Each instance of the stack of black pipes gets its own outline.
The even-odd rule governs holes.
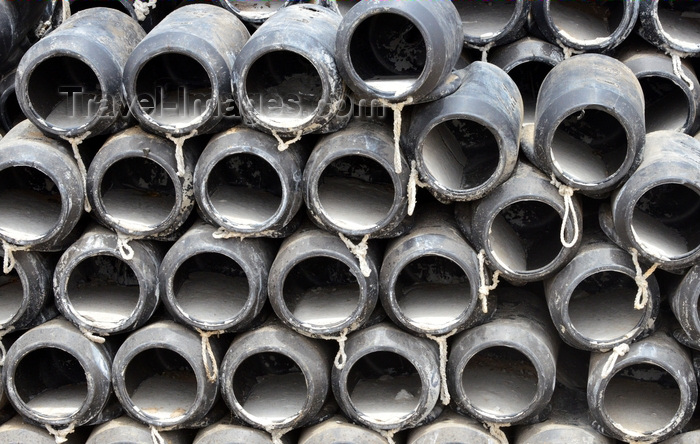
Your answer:
[[[432,443],[700,443],[700,410],[696,416],[700,370],[700,132],[700,3],[693,1],[360,0],[348,1],[0,0],[0,233],[3,272],[0,276],[0,443],[292,444],[363,443],[427,444]]]

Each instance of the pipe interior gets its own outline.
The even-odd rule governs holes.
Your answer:
[[[187,259],[176,271],[173,280],[173,287],[176,304],[182,312],[198,322],[221,324],[231,320],[238,316],[245,307],[250,295],[249,283],[246,273],[236,261],[227,256],[217,253],[201,253]]]
[[[463,28],[463,32],[465,36],[478,37],[484,39],[488,39],[499,35],[506,30],[506,27],[517,11],[518,2],[513,0],[497,0],[475,1],[453,0],[453,3],[456,7],[462,20]]]
[[[379,13],[371,16],[360,23],[351,36],[349,47],[349,57],[353,68],[357,74],[370,88],[383,94],[394,95],[400,95],[411,88],[419,79],[426,67],[427,49],[425,38],[413,22],[398,14],[390,13]]]
[[[392,179],[385,167],[369,157],[356,155],[341,157],[329,164],[321,174],[318,185],[318,201],[321,210],[332,223],[347,230],[366,230],[376,228],[378,224],[388,217],[393,207],[395,191]]]
[[[540,89],[545,78],[554,67],[548,63],[532,60],[520,64],[512,68],[508,73],[510,77],[514,80],[522,96],[524,108],[524,113],[523,124],[534,123],[537,99]]]
[[[593,341],[612,341],[623,337],[637,328],[643,322],[646,311],[634,309],[634,302],[637,291],[637,286],[633,278],[620,272],[612,271],[602,271],[591,275],[580,282],[573,290],[568,305],[568,313],[574,330],[587,339]]]
[[[152,229],[163,223],[175,209],[176,199],[176,191],[175,186],[167,171],[154,161],[144,157],[132,157],[117,161],[106,170],[100,184],[101,199],[106,213],[118,222],[121,227],[135,231]]]
[[[558,33],[567,37],[572,40],[584,41],[589,42],[607,38],[613,34],[620,26],[624,17],[624,2],[620,1],[598,0],[593,1],[587,0],[569,0],[565,1],[552,0],[548,1],[551,21]]]
[[[489,128],[472,120],[464,119],[452,119],[437,125],[429,131],[423,143],[421,152],[426,170],[438,184],[452,190],[466,190],[476,188],[489,180],[495,173],[498,167],[500,159],[500,148],[497,139]]]
[[[683,42],[684,45],[689,45],[700,46],[700,5],[694,0],[659,0],[658,5],[658,15],[662,30],[667,36],[675,40]]]
[[[670,374],[660,367],[652,364],[638,364],[626,367],[615,374],[609,382],[603,396],[603,407],[610,420],[614,421],[621,429],[638,434],[650,434],[669,425],[681,407],[681,393],[677,382]]]
[[[230,4],[242,17],[247,18],[269,17],[275,13],[280,9],[284,7],[286,0],[247,0],[243,1],[231,1]]]
[[[469,307],[472,300],[471,295],[471,285],[463,269],[451,259],[434,255],[425,255],[410,262],[400,271],[395,286],[396,301],[400,311],[405,315],[412,324],[429,328],[441,328],[454,323],[460,319]]]
[[[496,260],[505,267],[516,272],[523,272],[534,271],[545,267],[555,260],[562,250],[560,235],[562,220],[558,212],[548,204],[537,201],[521,201],[509,205],[496,216],[493,221],[489,238],[489,245]]]
[[[159,125],[177,128],[185,128],[193,124],[207,113],[207,108],[212,99],[213,87],[211,80],[206,70],[199,61],[188,55],[175,53],[165,53],[154,57],[142,66],[137,75],[135,87],[141,111],[151,117]]]
[[[236,370],[233,376],[233,387],[234,395],[244,411],[261,424],[271,424],[289,421],[298,416],[307,402],[307,387],[306,378],[297,364],[286,355],[266,352],[253,355],[243,361]]]
[[[15,268],[10,273],[0,275],[0,326],[9,322],[15,317],[21,308],[24,297],[24,286]],[[0,254],[0,258],[2,258],[3,254]]]
[[[361,288],[356,276],[351,272],[347,264],[331,257],[312,257],[299,262],[293,267],[285,278],[283,290],[283,299],[286,306],[297,321],[314,326],[320,326],[327,327],[342,324],[349,320],[358,309],[361,302]]]
[[[18,124],[26,118],[19,104],[14,87],[10,88],[12,89],[6,91],[0,98],[0,121],[3,126],[5,126],[7,131]]]
[[[16,166],[0,170],[0,233],[10,238],[20,241],[29,241],[38,239],[48,234],[60,223],[62,208],[62,200],[60,192],[55,183],[47,175],[35,168],[24,166]]]
[[[277,126],[288,128],[293,128],[304,124],[315,116],[318,110],[319,104],[323,97],[323,83],[320,74],[314,65],[305,57],[297,53],[286,50],[276,50],[264,54],[254,61],[251,65],[245,79],[245,89],[247,97],[251,100],[255,112],[258,118],[267,123]]]
[[[643,91],[645,102],[645,111],[646,133],[662,130],[681,131],[689,124],[691,106],[688,97],[678,85],[668,78],[657,76],[648,76],[639,79]]]
[[[98,255],[88,257],[81,261],[70,273],[66,293],[67,301],[72,307],[75,313],[85,322],[91,325],[106,328],[120,324],[131,318],[139,302],[140,286],[136,275],[128,262],[112,255]]]
[[[18,395],[27,408],[36,414],[52,418],[65,418],[78,412],[86,401],[88,393],[86,372],[78,360],[71,353],[52,347],[47,347],[34,350],[25,355],[17,365],[14,376],[14,383]]]
[[[700,230],[698,230],[698,221],[700,221],[700,193],[684,185],[676,184],[664,184],[653,188],[645,193],[636,203],[631,223],[633,233],[638,243],[650,254],[671,259],[678,258],[694,252],[700,247]]]
[[[364,356],[355,363],[348,374],[347,387],[350,397],[350,401],[363,417],[378,423],[395,423],[405,420],[415,412],[419,405],[422,394],[422,386],[419,374],[413,364],[401,355],[391,352],[382,351],[368,354]]]
[[[538,382],[537,370],[531,361],[522,353],[514,348],[502,346],[497,346],[483,349],[470,358],[463,370],[462,377],[462,388],[469,403],[477,410],[493,417],[507,417],[517,415],[529,408],[534,401],[537,394]]]
[[[356,5],[356,4],[361,2],[363,0],[344,0],[340,1],[336,1],[337,6],[342,16],[345,16],[350,9]]]
[[[228,156],[217,163],[208,176],[207,181],[207,193],[212,206],[220,218],[235,226],[247,227],[265,224],[269,220],[274,217],[282,204],[283,191],[279,174],[271,164],[258,155],[241,153]]]
[[[124,374],[124,381],[128,397],[132,405],[138,407],[141,412],[151,418],[159,420],[172,420],[182,417],[192,408],[197,396],[197,379],[193,369],[184,357],[173,351],[161,348],[153,348],[144,351],[133,357],[126,367]]]
[[[128,15],[132,14],[120,0],[102,0],[98,1],[92,0],[71,0],[70,5],[71,15],[73,15],[80,11],[91,8],[96,7],[101,7],[113,9],[120,11]]]
[[[597,109],[588,108],[568,115],[559,125],[554,132],[550,147],[552,159],[555,167],[563,174],[575,182],[587,184],[596,184],[604,181],[615,174],[623,165],[627,155],[628,144],[627,133],[621,123],[613,116],[604,111]]]
[[[102,91],[99,80],[93,69],[84,62],[71,56],[53,56],[39,63],[30,74],[27,83],[27,91],[29,102],[36,113],[50,126],[67,130],[80,127],[89,123],[96,117],[100,104]]]

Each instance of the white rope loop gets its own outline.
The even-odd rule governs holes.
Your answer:
[[[28,246],[19,246],[11,244],[7,242],[3,239],[1,240],[4,253],[3,260],[3,273],[6,274],[10,273],[14,268],[16,264],[14,253],[18,251],[27,251],[31,248]]]
[[[87,180],[87,170],[79,150],[79,145],[83,143],[85,139],[87,139],[92,132],[88,131],[79,137],[70,137],[62,136],[60,137],[71,145],[73,154],[78,166],[83,186],[84,198],[84,208],[87,213],[91,212],[91,206],[88,199]]]
[[[482,249],[478,254],[477,259],[478,257],[480,280],[478,292],[482,307],[482,311],[484,314],[488,313],[488,297],[491,291],[495,290],[499,283],[500,271],[496,270],[493,274],[491,279],[492,283],[489,286],[487,282],[486,263],[486,252]]]
[[[402,112],[404,107],[413,103],[413,97],[408,97],[405,101],[398,103],[390,103],[384,99],[380,99],[379,103],[391,109],[392,109],[394,117],[393,122],[394,144],[394,168],[396,173],[399,174],[402,172],[401,153],[400,142],[402,126]]]
[[[7,351],[3,342],[2,341],[3,337],[8,334],[15,330],[15,326],[11,326],[6,329],[2,330],[0,330],[0,367],[3,367],[5,362]]]
[[[625,356],[629,352],[630,348],[628,344],[624,343],[613,348],[610,355],[603,368],[602,373],[602,378],[607,378],[611,373],[618,359]]]
[[[160,433],[156,428],[156,427],[151,425],[150,427],[150,431],[152,442],[152,444],[167,444],[164,439]]]
[[[169,134],[166,134],[166,138],[174,143],[176,149],[175,153],[177,168],[177,176],[181,178],[185,176],[185,165],[184,154],[183,150],[184,144],[187,140],[197,135],[197,130],[195,129],[188,134],[180,137],[175,137]]]
[[[488,60],[488,53],[492,47],[493,47],[495,42],[491,42],[486,45],[480,48],[481,54],[481,61],[483,62],[487,62]]]
[[[44,426],[48,433],[54,437],[56,444],[61,444],[67,442],[67,436],[75,431],[75,423],[70,423],[66,428],[58,430],[47,424],[44,425]]]
[[[407,214],[411,217],[414,213],[417,201],[417,187],[426,188],[428,185],[420,180],[416,165],[416,161],[412,159],[411,164],[411,170],[407,187],[408,205]]]
[[[300,130],[295,134],[295,137],[285,142],[279,135],[276,130],[272,130],[272,134],[278,142],[278,151],[282,152],[287,150],[291,145],[301,140],[304,131]]]
[[[293,430],[293,428],[274,429],[270,427],[265,429],[268,434],[270,434],[273,444],[284,444],[282,440],[283,436]]]
[[[499,424],[486,422],[482,424],[489,432],[491,436],[495,438],[501,444],[509,444],[507,437],[501,428],[510,426],[510,424]]]
[[[648,278],[653,274],[660,264],[657,263],[653,264],[644,274],[641,268],[638,258],[638,251],[634,248],[631,249],[632,260],[635,268],[635,282],[638,288],[635,298],[634,307],[637,310],[641,310],[646,307],[649,299],[649,291]]]
[[[278,233],[273,230],[269,230],[253,233],[241,233],[233,232],[228,230],[223,227],[219,227],[212,235],[213,238],[218,240],[225,239],[237,239],[242,240],[250,238],[270,237],[274,237]]]
[[[154,9],[157,5],[157,0],[134,0],[133,5],[136,15],[138,21],[144,21],[149,14],[151,9]]]
[[[350,251],[358,260],[360,267],[363,276],[368,277],[371,275],[371,270],[369,266],[366,258],[368,251],[368,241],[370,237],[369,235],[365,235],[360,243],[356,245],[354,243],[341,233],[339,233],[339,237]]]
[[[84,336],[91,341],[98,344],[104,344],[105,342],[105,338],[101,336],[95,334],[89,331],[84,327],[79,325],[79,329]]]
[[[684,73],[683,69],[680,55],[676,52],[672,52],[671,55],[672,63],[674,74],[682,80],[687,84],[690,91],[694,91],[694,85],[691,79]]]
[[[117,248],[120,254],[123,259],[129,261],[133,259],[135,253],[133,249],[129,244],[130,240],[136,239],[132,236],[125,235],[120,232],[117,232]]]
[[[335,357],[334,361],[334,365],[338,370],[342,370],[345,366],[347,361],[347,356],[345,350],[345,346],[349,332],[349,328],[344,328],[337,337],[333,336],[320,335],[321,339],[337,341],[339,346],[339,350]]]
[[[200,334],[202,349],[201,347],[202,358],[207,378],[210,383],[215,383],[218,379],[219,373],[215,355],[211,346],[210,337],[215,335],[218,336],[226,332],[222,330],[214,331],[204,331],[196,327],[196,331]]]
[[[455,329],[450,332],[442,336],[426,335],[428,339],[430,339],[437,343],[439,348],[439,357],[440,361],[439,363],[441,382],[441,401],[443,405],[449,405],[451,400],[447,379],[446,369],[448,361],[448,349],[447,340],[459,331]]]
[[[564,248],[571,248],[579,241],[580,231],[573,201],[574,192],[578,190],[563,184],[557,180],[554,174],[552,174],[550,183],[557,188],[559,193],[564,199],[565,212],[562,220],[562,224],[560,232],[560,239],[561,243]],[[566,241],[566,230],[567,220],[571,218],[574,230],[572,241]]]
[[[375,430],[385,439],[386,439],[388,444],[395,444],[394,437],[394,435],[400,431],[400,429],[384,430],[378,429],[380,430]]]
[[[60,23],[65,23],[71,15],[70,1],[68,0],[62,0],[62,22]]]

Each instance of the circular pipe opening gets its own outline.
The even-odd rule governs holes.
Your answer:
[[[550,0],[548,4],[552,24],[558,34],[564,35],[572,41],[589,42],[608,38],[615,33],[622,23],[624,16],[624,2],[620,1],[597,0],[593,1],[587,0],[570,0],[566,1]]]
[[[560,235],[562,220],[558,212],[548,204],[536,201],[521,201],[512,204],[503,209],[494,219],[492,223],[489,243],[493,256],[505,267],[516,272],[531,272],[545,267],[555,260],[562,250]]]
[[[670,374],[657,365],[645,364],[639,364],[626,367],[615,374],[608,383],[603,395],[603,408],[609,418],[622,430],[636,434],[650,434],[668,426],[681,408],[681,392],[677,382]]]
[[[695,46],[697,51],[700,47],[700,9],[696,1],[692,0],[659,0],[658,5],[658,19],[662,29],[661,30],[667,37],[686,46]]]
[[[544,62],[532,60],[520,64],[512,68],[508,73],[516,84],[522,96],[524,109],[524,115],[523,124],[535,123],[535,115],[537,99],[540,89],[545,78],[554,66]]]
[[[615,174],[623,165],[627,156],[628,139],[625,129],[615,117],[602,110],[586,108],[571,114],[564,119],[555,130],[551,143],[551,155],[553,164],[563,175],[576,182],[586,184],[598,184],[608,179]]]
[[[419,28],[411,21],[400,15],[392,13],[380,13],[371,16],[360,23],[351,36],[349,48],[349,55],[352,67],[359,77],[366,83],[368,87],[382,94],[395,95],[400,95],[411,89],[418,81],[425,70],[427,57],[427,47],[425,38]]]
[[[9,322],[14,318],[22,307],[24,299],[24,287],[16,269],[13,269],[10,273],[0,275],[0,326]]]
[[[192,407],[196,400],[197,394],[197,379],[191,366],[183,356],[171,350],[154,348],[142,352],[133,357],[127,365],[124,374],[124,380],[127,394],[132,405],[136,407],[145,415],[156,420],[172,420],[183,417]]]
[[[310,60],[295,52],[284,50],[279,50],[265,53],[251,64],[245,79],[245,87],[246,95],[250,99],[257,117],[265,123],[279,127],[292,128],[305,124],[316,115],[319,104],[323,97],[323,84],[320,73]]]
[[[516,1],[510,0],[474,1],[453,0],[453,4],[456,6],[462,21],[464,35],[472,38],[491,39],[500,35],[505,29],[516,13],[518,5]]]
[[[473,408],[490,416],[497,417],[508,417],[517,415],[523,412],[531,406],[537,394],[538,382],[537,370],[529,358],[519,351],[510,347],[498,346],[488,348],[480,351],[469,359],[462,373],[462,387],[466,397]]]
[[[139,303],[140,289],[137,277],[129,263],[111,255],[99,255],[85,258],[71,270],[67,286],[66,299],[76,315],[84,322],[90,325],[102,327],[120,324],[131,318]]]
[[[47,235],[60,223],[62,211],[62,201],[60,191],[51,178],[38,169],[26,166],[17,166],[0,170],[0,233],[9,238],[21,241],[34,241]]]
[[[495,173],[498,167],[500,159],[500,151],[498,141],[490,129],[479,123],[465,119],[452,119],[437,125],[430,130],[423,141],[421,153],[427,173],[431,175],[438,184],[446,188],[457,191],[473,189],[487,182]]]
[[[401,270],[396,281],[395,290],[397,305],[405,317],[413,324],[430,328],[442,328],[457,321],[469,307],[470,303],[471,285],[463,269],[451,259],[433,255],[426,255],[412,261]]]
[[[176,190],[173,182],[167,171],[154,161],[143,157],[132,157],[117,161],[106,170],[100,184],[101,198],[105,213],[116,221],[121,226],[132,231],[145,230],[151,230],[164,223],[175,209],[176,200]]]
[[[617,271],[602,271],[587,277],[575,286],[568,303],[568,313],[573,329],[588,340],[595,341],[613,341],[626,335],[636,328],[644,320],[645,310],[634,310],[634,301],[637,291],[637,285],[632,277]]]
[[[645,123],[647,133],[662,130],[678,131],[684,129],[689,122],[691,106],[688,97],[678,85],[668,78],[656,76],[638,78],[642,88],[645,101]]]
[[[684,185],[676,184],[664,184],[655,187],[646,192],[636,203],[631,223],[632,232],[638,243],[650,254],[671,259],[679,258],[695,252],[700,246],[700,230],[697,229],[700,218],[700,193]]]
[[[18,363],[13,376],[16,391],[22,402],[33,414],[48,418],[66,418],[78,412],[84,404],[88,395],[87,379],[85,370],[75,356],[58,348],[47,347],[29,351]]]
[[[367,230],[375,228],[388,217],[393,206],[395,193],[393,181],[386,168],[373,159],[363,156],[356,155],[343,157],[334,161],[323,170],[318,183],[318,200],[320,208],[330,222],[343,229],[350,230]]]
[[[72,56],[53,56],[39,63],[30,74],[27,83],[26,89],[31,107],[49,126],[66,130],[78,128],[91,122],[97,115],[102,94],[100,82],[97,76],[91,67],[81,60]]]
[[[219,218],[235,226],[263,225],[275,216],[282,204],[283,191],[279,174],[271,164],[261,157],[251,154],[234,154],[226,157],[217,163],[208,175],[207,184],[207,195]]]
[[[221,324],[226,323],[240,315],[248,300],[250,290],[247,276],[245,272],[237,262],[229,257],[218,253],[201,253],[187,259],[176,271],[173,280],[173,292],[178,309],[197,322]]]
[[[361,288],[356,276],[350,270],[348,265],[335,258],[327,257],[314,257],[303,260],[293,267],[285,278],[283,290],[283,299],[286,306],[298,322],[315,326],[328,327],[342,324],[349,320],[358,309],[360,302]]]
[[[233,376],[233,389],[234,395],[246,414],[262,424],[269,424],[287,422],[298,416],[306,403],[308,394],[306,378],[297,364],[287,356],[277,353],[266,352],[253,355],[244,360],[238,367]]]
[[[204,66],[194,58],[188,55],[175,53],[165,53],[154,57],[144,64],[137,75],[135,89],[139,101],[138,105],[142,113],[148,116],[159,125],[183,129],[201,120],[208,114],[213,94],[213,87],[212,82]],[[147,103],[154,108],[144,108],[141,102]]]
[[[368,354],[364,356],[355,363],[348,373],[348,391],[351,403],[362,416],[374,422],[381,423],[395,423],[400,422],[413,415],[419,405],[422,392],[421,378],[413,364],[401,355],[391,352],[380,351]]]
[[[71,15],[73,15],[80,11],[91,8],[96,7],[101,7],[113,9],[117,10],[131,16],[131,13],[124,5],[121,0],[101,0],[97,2],[93,0],[71,0],[70,5]]]

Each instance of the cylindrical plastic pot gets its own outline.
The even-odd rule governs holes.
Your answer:
[[[631,345],[628,353],[615,361],[608,375],[605,371],[614,352],[591,354],[587,395],[589,407],[597,428],[607,435],[623,441],[648,442],[657,442],[676,434],[690,419],[696,406],[698,395],[698,386],[689,353],[662,329],[653,335]]]
[[[85,444],[115,444],[138,443],[149,443],[153,440],[150,428],[126,416],[122,416],[101,425],[93,429]],[[166,444],[192,444],[192,432],[181,430],[160,432],[160,434]]]
[[[700,239],[697,224],[700,214],[700,141],[681,133],[666,131],[658,131],[647,135],[643,161],[637,170],[612,196],[610,206],[601,206],[601,226],[611,238],[627,250],[635,248],[643,259],[651,263],[658,263],[662,269],[681,270],[695,264],[700,256]]]
[[[184,136],[193,133],[204,134],[231,124],[235,115],[231,76],[234,61],[251,34],[234,15],[212,5],[202,4],[193,4],[178,9],[170,14],[144,38],[131,54],[124,69],[124,86],[133,114],[142,126],[149,131],[162,135]]]
[[[453,94],[433,102],[417,106],[412,111],[410,124],[405,143],[407,157],[416,160],[416,169],[433,194],[439,199],[445,201],[458,201],[475,200],[481,198],[507,179],[514,170],[518,156],[518,147],[523,116],[523,102],[517,86],[505,72],[492,64],[481,62],[474,62],[465,69],[464,84]]]
[[[698,304],[700,301],[700,264],[689,269],[678,285],[669,295],[669,300],[671,307],[687,338],[688,345],[700,351],[700,313],[698,310]]]
[[[639,45],[628,48],[617,58],[631,69],[640,82],[644,93],[645,105],[646,129],[647,133],[662,130],[678,131],[693,135],[700,129],[700,84],[692,65],[686,60],[681,61],[681,69],[684,76],[690,80],[690,84],[679,76],[674,70],[672,59],[663,53],[645,45]]]
[[[308,154],[301,144],[294,144],[284,151],[279,151],[277,141],[271,136],[242,126],[238,126],[212,138],[200,157],[194,172],[194,186],[196,200],[207,221],[228,231],[245,235],[265,235],[269,237],[287,237],[298,225],[295,218],[303,202],[302,187],[302,175]]]
[[[26,118],[23,113],[19,105],[15,91],[15,72],[11,71],[0,79],[0,134],[4,134],[19,123]]]
[[[223,443],[230,444],[273,444],[271,436],[266,432],[245,426],[225,423],[219,423],[200,430],[197,434],[192,444],[219,444]],[[286,437],[282,437],[280,441],[284,444],[291,444],[291,441]]]
[[[380,293],[383,307],[394,323],[416,334],[423,335],[442,335],[472,327],[483,321],[487,314],[483,313],[479,295],[480,280],[478,255],[467,242],[460,231],[449,208],[431,206],[424,209],[410,233],[390,242],[385,252],[380,274]],[[495,309],[495,301],[491,300],[491,307]]]
[[[3,378],[8,398],[19,414],[33,422],[58,428],[83,425],[98,420],[107,420],[119,414],[119,410],[106,411],[111,394],[111,377],[112,355],[106,345],[97,343],[88,338],[77,328],[63,318],[57,318],[30,330],[17,339],[7,352],[4,363]]]
[[[33,444],[55,444],[55,437],[49,434],[45,428],[30,424],[24,422],[20,416],[16,416],[0,426],[0,444],[32,443]],[[78,428],[74,433],[69,434],[66,438],[65,444],[83,444],[87,436],[86,430]]]
[[[526,0],[517,0],[508,2],[487,2],[455,1],[454,3],[460,15],[463,26],[464,44],[473,47],[481,48],[506,44],[525,36],[526,32],[525,26],[530,12],[530,2]]]
[[[459,443],[480,444],[498,444],[502,442],[492,435],[485,429],[483,425],[472,418],[460,415],[452,411],[446,410],[434,422],[417,428],[408,433],[407,444]]]
[[[596,3],[579,0],[562,2],[557,0],[545,0],[533,2],[531,11],[541,33],[551,42],[578,52],[590,51],[597,52],[603,52],[611,50],[623,42],[633,30],[640,12],[640,2],[633,0],[625,0],[617,2]]]
[[[343,369],[333,368],[332,383],[335,397],[346,416],[354,422],[376,430],[394,430],[412,428],[433,414],[440,394],[440,379],[438,349],[434,342],[427,339],[419,338],[402,331],[390,324],[381,323],[355,333],[349,337],[346,346],[347,361]]]
[[[415,104],[448,83],[463,47],[463,30],[460,16],[452,2],[444,1],[413,1],[387,0],[380,2],[364,1],[358,3],[345,14],[336,38],[336,58],[341,75],[349,87],[359,99],[371,99],[378,98],[394,103],[410,100]]]
[[[122,72],[131,52],[146,34],[137,22],[126,14],[107,8],[92,8],[71,17],[57,29],[31,47],[23,57],[17,69],[16,78],[16,92],[19,103],[25,115],[45,133],[55,137],[72,137],[116,132],[129,126],[128,103],[122,91]]]
[[[162,255],[160,248],[150,241],[131,241],[130,246],[134,252],[133,258],[125,261],[119,252],[117,234],[97,225],[93,225],[73,244],[63,253],[56,267],[53,279],[53,286],[57,307],[66,318],[77,326],[98,335],[107,336],[131,331],[141,327],[151,318],[158,304],[159,298],[157,277]]]
[[[370,318],[377,302],[379,289],[378,276],[380,251],[371,243],[366,259],[370,272],[369,276],[364,276],[357,259],[348,249],[339,237],[318,229],[306,226],[283,242],[270,270],[269,279],[269,299],[276,314],[282,322],[299,333],[313,337],[337,335],[343,331],[351,332],[363,326]]]
[[[105,2],[97,2],[90,0],[68,0],[70,6],[71,14],[75,14],[80,11],[91,8],[103,6],[117,10],[129,15],[134,19],[139,21],[139,23],[147,33],[154,28],[165,17],[174,10],[177,2],[168,0],[149,6],[144,10],[141,5],[138,9],[133,5],[137,2],[148,3],[140,0],[109,0]]]
[[[268,239],[213,239],[216,228],[198,221],[170,248],[162,262],[159,273],[160,292],[165,306],[176,320],[192,327],[210,331],[238,331],[247,328],[257,320],[267,300],[268,273],[277,250],[276,245]]]
[[[697,32],[698,24],[697,14],[699,6],[693,2],[674,2],[654,0],[649,1],[639,2],[639,34],[646,40],[664,52],[673,52],[684,56],[688,55],[692,56],[700,54],[700,36]]]
[[[67,143],[45,137],[30,121],[25,120],[10,131],[0,142],[0,237],[10,244],[24,246],[40,251],[52,251],[64,249],[72,240],[73,232],[82,216],[85,194],[79,168]]]
[[[199,334],[171,321],[157,321],[131,334],[124,342],[115,355],[112,373],[113,377],[114,391],[128,415],[145,424],[161,428],[177,429],[201,426],[219,419],[207,416],[219,398],[218,389],[218,381],[209,381],[203,358],[202,342]],[[218,342],[212,337],[210,344],[215,361],[214,365],[219,365],[223,352]]]
[[[585,54],[567,59],[556,66],[545,79],[541,87],[537,103],[535,122],[534,152],[525,151],[532,162],[548,175],[554,174],[563,183],[593,197],[604,195],[619,186],[641,162],[645,131],[644,96],[639,82],[632,71],[622,63],[610,57],[597,54]]]
[[[224,358],[220,374],[222,394],[227,405],[239,419],[252,426],[270,431],[274,430],[298,428],[324,419],[332,413],[333,408],[329,404],[331,359],[325,344],[305,337],[276,323],[270,323],[242,334],[234,340]]]
[[[535,116],[535,108],[539,91],[544,80],[554,66],[564,60],[564,55],[560,47],[534,37],[525,37],[515,42],[493,49],[489,54],[489,62],[503,69],[513,80],[517,86],[522,98],[524,110],[523,125],[534,124]]]
[[[192,175],[196,165],[198,148],[197,141],[187,141],[183,148],[184,176],[179,178],[175,149],[170,141],[148,133],[137,127],[133,127],[113,136],[107,140],[94,157],[87,172],[88,196],[96,217],[102,224],[127,236],[157,238],[164,238],[176,232],[186,221],[195,205]]]
[[[630,254],[607,240],[602,234],[584,238],[583,243],[576,256],[559,272],[545,282],[545,294],[552,320],[564,342],[576,348],[591,351],[607,351],[620,344],[632,342],[653,332],[661,298],[658,285],[653,275],[648,278],[648,302],[641,309],[637,309],[635,300],[638,289],[635,279],[636,271]]]
[[[343,416],[333,416],[325,421],[312,427],[305,428],[299,437],[298,444],[335,444],[352,443],[375,444],[386,444],[386,439],[376,432],[349,422]]]
[[[339,74],[334,57],[333,43],[342,18],[328,9],[315,5],[302,4],[279,10],[255,32],[236,59],[234,66],[234,85],[240,110],[247,124],[274,135],[294,138],[321,130],[335,118],[345,100],[345,86]]]
[[[447,366],[447,380],[457,411],[470,415],[482,422],[501,424],[518,424],[532,419],[547,409],[555,388],[557,359],[560,343],[543,304],[541,305],[535,296],[523,290],[502,288],[495,290],[499,299],[498,307],[491,321],[461,333],[454,338]]]
[[[303,185],[304,197],[309,216],[316,225],[328,231],[361,238],[366,235],[376,238],[397,236],[407,229],[402,225],[407,213],[407,188],[410,170],[405,160],[401,158],[401,173],[397,173],[394,167],[394,146],[391,131],[385,124],[363,120],[354,120],[347,128],[322,138],[313,150],[304,170]]]
[[[456,206],[455,215],[461,230],[477,251],[484,250],[490,266],[500,271],[502,276],[515,283],[521,283],[539,281],[555,273],[574,257],[581,241],[580,234],[572,248],[563,248],[561,237],[562,219],[565,213],[565,202],[556,189],[543,174],[527,163],[519,162],[511,178],[482,199],[470,205],[463,203]],[[571,239],[575,227],[572,218],[576,218],[578,228],[582,227],[581,207],[577,196],[572,196],[573,208],[566,220],[565,235],[567,241]]]

